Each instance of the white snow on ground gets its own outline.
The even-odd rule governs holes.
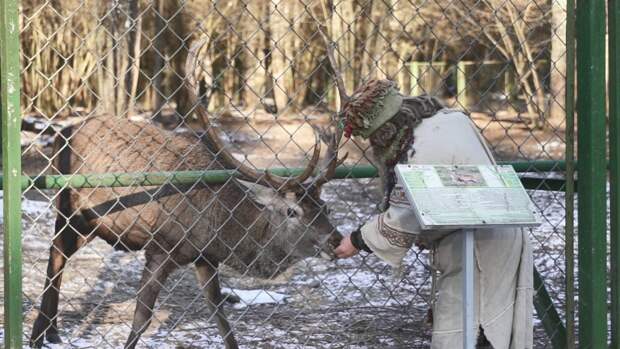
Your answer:
[[[41,201],[31,200],[23,197],[21,205],[22,209],[22,214],[32,218],[35,218],[48,215],[49,214],[53,215],[51,211],[50,203]],[[4,191],[0,190],[0,223],[3,223],[3,192]]]
[[[240,298],[240,302],[235,304],[234,307],[236,309],[242,309],[246,307],[251,305],[262,304],[278,304],[284,302],[288,295],[270,291],[262,290],[263,289],[255,290],[246,290],[226,288],[222,288],[222,292],[227,293],[233,294]]]

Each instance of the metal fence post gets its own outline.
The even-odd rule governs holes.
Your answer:
[[[575,184],[574,177],[575,169],[574,138],[575,121],[574,119],[575,97],[574,93],[575,71],[575,0],[567,0],[566,5],[566,61],[565,106],[566,119],[565,134],[566,143],[565,154],[565,176],[566,180],[565,193],[565,265],[566,281],[565,285],[566,291],[566,349],[575,349],[575,284],[574,265],[575,261],[574,250],[574,212]]]
[[[579,97],[577,102],[578,120],[578,169],[579,177],[578,196],[579,200],[578,211],[579,218],[578,233],[579,318],[579,342],[581,348],[603,348],[607,346],[606,238],[606,150],[605,65],[605,2],[597,1],[577,0],[577,64],[578,70],[577,93]]]
[[[608,10],[609,35],[608,39],[609,51],[609,120],[610,174],[610,201],[611,257],[611,269],[610,273],[611,283],[611,348],[620,348],[620,302],[620,269],[618,265],[620,261],[620,209],[619,204],[620,186],[620,135],[617,134],[620,130],[620,91],[616,85],[620,76],[620,68],[616,60],[620,58],[620,35],[619,31],[620,7],[617,0],[610,0]]]
[[[4,347],[10,349],[22,348],[22,307],[21,242],[21,156],[20,133],[21,122],[20,109],[20,80],[18,0],[0,0],[0,83],[2,123],[2,150],[3,172],[5,181],[3,190],[4,216],[4,310]]]

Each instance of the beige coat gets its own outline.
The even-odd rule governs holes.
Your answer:
[[[526,231],[520,229],[481,229],[476,232],[475,256],[477,268],[475,276],[476,298],[476,328],[482,327],[487,338],[495,349],[517,349],[532,348],[533,342],[532,312],[533,308],[533,269],[531,248]],[[397,186],[391,195],[389,211],[372,218],[361,230],[364,241],[376,255],[393,266],[399,266],[403,258],[414,242],[420,242],[432,247],[434,251],[434,266],[439,272],[437,283],[437,298],[433,311],[433,325],[432,348],[452,349],[462,347],[461,260],[463,238],[461,234],[444,231],[421,232],[417,220],[408,203],[401,188]],[[468,117],[460,112],[445,110],[424,121],[415,129],[414,154],[409,157],[410,163],[421,164],[492,164],[494,160],[484,141]]]

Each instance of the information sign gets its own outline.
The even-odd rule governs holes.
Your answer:
[[[484,228],[502,226],[536,226],[540,224],[540,219],[535,208],[514,169],[510,166],[486,165],[397,165],[396,169],[399,179],[423,229],[445,229]]]

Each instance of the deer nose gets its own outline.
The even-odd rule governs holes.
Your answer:
[[[332,261],[337,258],[333,252],[334,246],[333,236],[327,236],[321,239],[317,239],[314,245],[315,251],[315,256],[320,256],[321,258]]]
[[[335,231],[331,233],[330,237],[328,239],[328,245],[329,245],[333,248],[335,248],[339,246],[343,236],[339,231],[335,230]]]

